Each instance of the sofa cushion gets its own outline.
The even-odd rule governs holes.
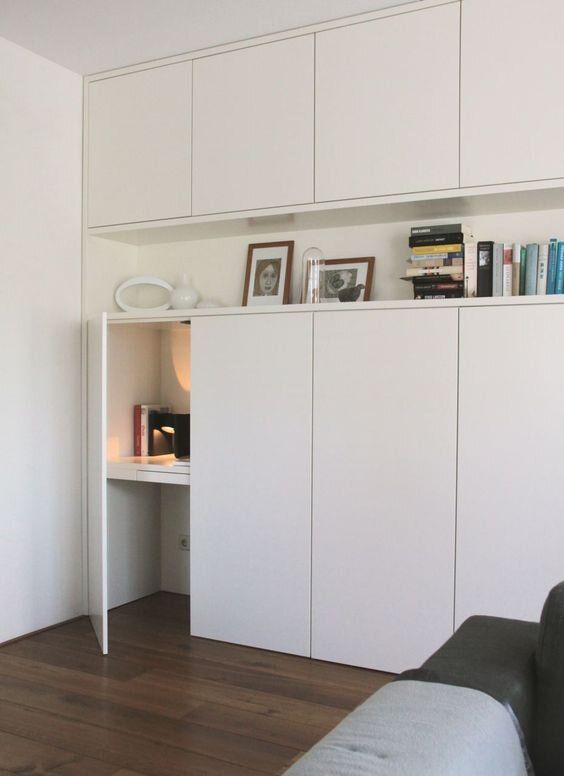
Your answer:
[[[504,707],[487,695],[471,689],[414,681],[402,681],[386,685],[365,702],[286,772],[290,776],[412,776],[416,774],[432,776],[526,776],[527,770],[515,725]]]
[[[564,581],[552,589],[545,602],[542,612],[538,645],[536,651],[537,697],[536,732],[533,759],[537,776],[562,776],[564,772]]]

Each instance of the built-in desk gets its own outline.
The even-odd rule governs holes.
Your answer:
[[[158,456],[131,456],[108,460],[107,467],[107,479],[113,479],[150,482],[161,484],[190,485],[190,459],[176,459],[172,453]]]

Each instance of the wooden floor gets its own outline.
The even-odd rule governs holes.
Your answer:
[[[56,774],[62,776],[161,776],[279,774],[339,722],[347,713],[390,679],[389,675],[201,639],[188,637],[187,598],[162,592],[110,612],[110,656],[102,657],[87,617],[35,635],[0,648],[0,774]]]

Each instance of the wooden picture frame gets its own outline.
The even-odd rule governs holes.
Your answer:
[[[359,257],[361,258],[338,259],[326,259],[322,283],[323,295],[320,301],[324,303],[338,303],[342,301],[369,301],[371,292],[374,271],[375,257]],[[344,300],[340,300],[338,295],[340,291],[351,290],[350,296],[355,297],[354,289],[360,284],[364,285],[364,289],[359,289],[358,297]]]
[[[242,303],[243,306],[256,306],[288,304],[289,300],[294,241],[286,241],[284,242],[277,242],[250,244],[248,248],[246,271]]]

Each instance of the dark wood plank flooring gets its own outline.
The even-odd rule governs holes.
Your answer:
[[[351,710],[391,679],[391,675],[191,637],[188,633],[188,598],[161,592],[110,612],[110,655],[103,658],[87,617],[34,635],[0,648],[0,774],[56,774],[60,776],[241,776],[245,774],[279,774],[338,723]]]

